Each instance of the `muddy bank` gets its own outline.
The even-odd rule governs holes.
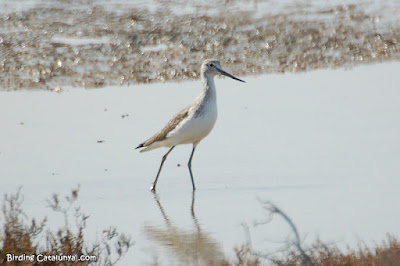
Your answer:
[[[47,89],[59,91],[66,86],[91,88],[119,84],[134,84],[198,78],[200,65],[203,59],[211,57],[220,59],[223,66],[232,73],[241,77],[251,74],[271,73],[291,71],[305,71],[323,68],[333,68],[358,64],[400,59],[400,32],[398,23],[381,24],[384,13],[374,14],[366,11],[366,4],[354,5],[321,6],[308,9],[304,6],[295,6],[290,11],[259,14],[264,5],[246,1],[222,1],[217,5],[208,7],[207,2],[196,6],[185,3],[190,12],[178,12],[173,8],[180,3],[157,2],[145,7],[133,4],[109,5],[95,1],[83,1],[72,4],[68,1],[59,1],[51,5],[37,5],[25,10],[3,12],[0,16],[0,90],[29,89]],[[251,9],[231,8],[240,5],[252,5]]]

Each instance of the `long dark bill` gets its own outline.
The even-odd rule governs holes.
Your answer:
[[[228,73],[221,69],[217,68],[218,71],[223,75],[227,76],[231,78],[245,83],[245,81],[238,78]]]

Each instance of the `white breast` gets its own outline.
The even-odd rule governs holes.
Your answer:
[[[218,111],[217,112],[216,95],[214,90],[214,93],[198,99],[193,103],[193,107],[188,117],[181,122],[178,126],[167,135],[167,138],[175,144],[172,145],[182,144],[197,143],[199,142],[210,133],[214,126],[217,119]]]

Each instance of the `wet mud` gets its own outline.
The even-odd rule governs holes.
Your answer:
[[[0,90],[35,89],[61,91],[65,87],[99,88],[103,86],[186,80],[199,78],[199,68],[204,58],[218,58],[228,71],[240,77],[252,74],[306,71],[324,68],[351,67],[360,64],[400,59],[400,26],[396,23],[381,23],[383,14],[375,15],[365,11],[365,6],[351,5],[341,5],[306,9],[300,6],[288,12],[260,14],[260,7],[254,6],[253,10],[229,9],[232,1],[222,1],[216,6],[191,6],[191,12],[175,12],[173,2],[155,2],[151,8],[132,5],[117,5],[109,6],[93,1],[75,1],[73,5],[68,1],[56,1],[51,5],[38,5],[28,9],[0,13]],[[251,1],[238,1],[244,4],[255,5]]]

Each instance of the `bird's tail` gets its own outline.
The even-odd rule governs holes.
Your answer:
[[[149,144],[151,145],[146,145],[143,143],[139,144],[135,149],[144,148],[140,150],[141,154],[142,152],[146,152],[154,149],[159,147],[160,146],[156,146]]]
[[[144,149],[140,150],[141,153],[144,152],[154,149],[155,148],[150,147],[150,145],[148,146],[144,146],[144,143],[139,144],[135,149],[144,148]]]
[[[135,149],[138,149],[144,147],[143,144],[143,143],[139,144]]]

